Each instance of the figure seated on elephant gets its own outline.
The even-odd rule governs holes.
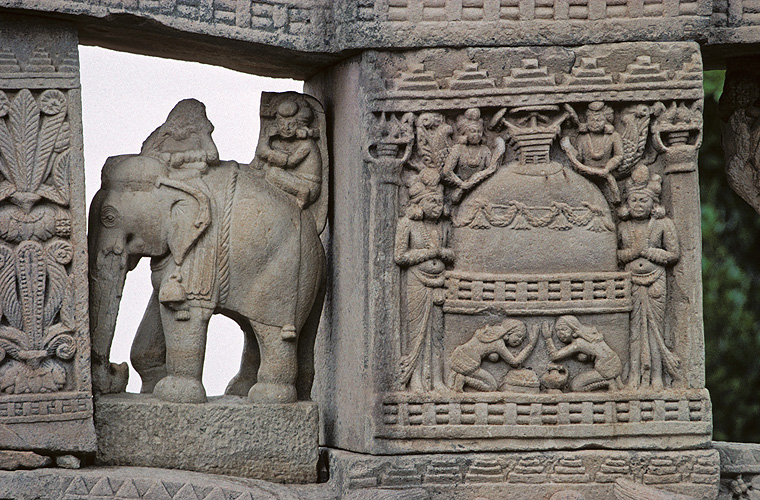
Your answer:
[[[131,362],[143,380],[142,391],[171,402],[205,402],[207,397],[201,381],[208,323],[212,314],[221,313],[235,320],[246,334],[241,369],[226,390],[228,394],[247,395],[254,402],[275,403],[309,399],[313,374],[313,347],[324,294],[325,256],[318,233],[325,222],[303,211],[291,196],[266,181],[260,172],[232,161],[220,161],[203,104],[192,99],[179,102],[164,124],[147,138],[140,155],[125,155],[109,158],[104,166],[101,187],[92,202],[90,217],[90,279],[93,385],[96,393],[122,392],[126,387],[127,367],[109,361],[117,313],[127,271],[135,267],[141,257],[151,257],[153,293],[132,345]],[[313,98],[298,96],[311,107],[322,110]],[[320,198],[313,204],[321,206],[327,203]],[[319,126],[325,126],[321,112]]]

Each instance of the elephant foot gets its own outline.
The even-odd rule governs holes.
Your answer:
[[[159,381],[166,377],[167,374],[165,364],[164,366],[156,367],[138,372],[142,380],[141,393],[146,394],[153,393],[156,385]]]
[[[272,404],[283,403],[293,403],[297,401],[297,397],[296,390],[294,385],[286,384],[263,383],[258,382],[251,387],[248,396],[249,400],[254,403]]]
[[[124,362],[117,364],[108,362],[104,364],[93,364],[92,369],[92,376],[93,392],[96,394],[108,394],[125,392],[128,381],[129,373],[128,363]]]
[[[225,395],[232,395],[236,396],[245,397],[249,394],[249,391],[255,382],[255,380],[247,379],[249,378],[241,377],[239,374],[234,377],[230,381],[225,390]]]
[[[153,391],[154,396],[164,401],[180,403],[203,403],[207,402],[206,392],[201,382],[192,378],[175,376],[170,375],[160,380],[156,385]]]

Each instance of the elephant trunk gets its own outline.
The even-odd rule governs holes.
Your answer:
[[[90,277],[90,325],[91,331],[93,390],[96,394],[123,392],[126,388],[128,376],[128,368],[125,362],[118,365],[110,363],[110,352],[116,324],[116,320],[126,278],[128,259],[128,255],[123,245],[109,243],[102,238],[106,235],[96,228],[90,227],[89,265]]]

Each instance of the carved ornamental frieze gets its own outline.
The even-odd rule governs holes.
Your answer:
[[[442,439],[464,440],[476,449],[559,447],[601,442],[618,447],[632,447],[634,435],[646,447],[697,446],[710,438],[710,406],[703,380],[699,251],[696,176],[696,156],[701,140],[701,59],[696,44],[659,45],[643,43],[571,48],[424,51],[402,54],[378,54],[372,63],[378,77],[370,86],[366,159],[379,191],[389,192],[397,211],[392,257],[398,272],[397,330],[385,337],[379,349],[387,359],[386,377],[378,389],[379,419],[375,436],[393,450],[405,448],[405,440],[415,439],[426,449],[444,451],[451,445]]]
[[[30,449],[42,447],[60,451],[91,451],[94,447],[90,382],[83,169],[77,46],[76,33],[64,27],[44,24],[32,25],[10,22],[2,27],[6,45],[0,55],[0,429],[0,448]],[[60,37],[61,43],[53,45],[51,36]]]

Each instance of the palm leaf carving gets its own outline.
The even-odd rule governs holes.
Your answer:
[[[36,190],[49,174],[52,167],[48,167],[50,156],[56,143],[56,140],[65,116],[65,112],[60,112],[54,115],[43,117],[42,126],[39,133],[34,163],[32,167],[32,177],[30,186],[31,190]]]
[[[2,173],[3,177],[15,185],[15,177],[13,173],[17,171],[15,151],[10,132],[7,127],[5,120],[0,119],[0,173]]]
[[[24,326],[23,330],[29,334],[35,347],[40,349],[43,333],[42,317],[45,295],[46,274],[45,269],[45,257],[42,246],[34,241],[24,241],[17,247],[17,271],[19,278],[19,288],[22,299],[22,316]]]
[[[0,267],[0,303],[4,315],[12,326],[17,329],[22,329],[23,324],[20,304],[16,288],[16,277],[13,251],[5,245],[0,245],[0,258],[3,264]]]
[[[52,324],[58,311],[60,310],[66,289],[68,277],[64,267],[51,259],[48,259],[48,278],[47,297],[44,304],[43,313],[43,323],[46,327]]]
[[[66,151],[56,156],[54,162],[54,167],[52,173],[52,179],[55,189],[48,194],[42,194],[46,197],[57,204],[65,206],[69,204],[70,200],[69,173],[69,152]]]
[[[623,159],[617,170],[616,175],[622,177],[629,175],[634,166],[641,160],[646,146],[650,121],[650,115],[648,107],[644,105],[638,105],[625,110],[621,118],[621,120],[624,126],[621,134],[623,145]]]
[[[16,146],[16,167],[13,172],[16,182],[16,186],[19,191],[33,191],[33,176],[37,138],[37,134],[39,127],[39,109],[30,91],[24,88],[14,99],[9,112],[9,122],[11,135]]]
[[[11,135],[5,120],[0,117],[0,172],[6,179],[15,184],[14,172],[17,171],[15,149]],[[7,97],[5,93],[0,90],[0,102],[7,102]]]

